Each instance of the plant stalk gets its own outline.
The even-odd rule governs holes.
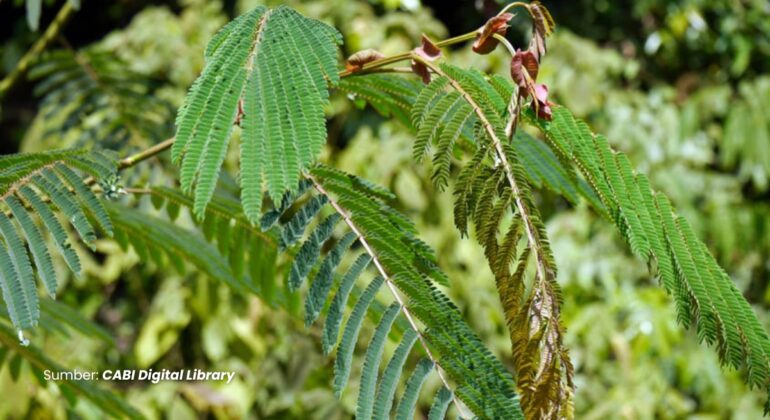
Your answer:
[[[363,72],[390,64],[410,59],[412,52],[408,51],[369,62],[363,65],[361,69],[356,71],[346,70],[339,72],[339,77],[342,78]],[[440,48],[453,45],[473,39],[477,36],[478,31],[473,31],[461,35],[443,40],[435,43],[436,46]]]
[[[74,9],[71,2],[67,1],[62,7],[54,19],[50,24],[44,33],[33,45],[30,49],[19,61],[14,69],[0,81],[0,101],[9,91],[29,69],[32,64],[38,57],[58,36],[63,28],[74,14]]]

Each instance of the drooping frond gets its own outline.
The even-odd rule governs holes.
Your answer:
[[[268,10],[260,6],[236,19],[219,31],[206,49],[206,67],[191,88],[177,116],[177,135],[172,151],[173,160],[181,165],[181,183],[184,191],[195,193],[195,214],[201,217],[214,192],[233,127],[237,121],[241,126],[241,183],[243,208],[249,220],[256,223],[260,215],[265,184],[272,200],[278,202],[285,191],[296,189],[300,174],[315,160],[326,139],[325,121],[323,107],[328,101],[328,85],[337,85],[337,46],[341,41],[341,35],[333,28],[313,19],[306,18],[286,6]]]
[[[153,95],[159,84],[146,76],[131,71],[129,66],[116,58],[114,54],[93,48],[78,51],[66,50],[54,51],[46,54],[38,64],[30,70],[29,77],[36,82],[34,93],[42,99],[39,117],[44,127],[43,139],[56,138],[56,145],[66,144],[79,147],[91,147],[97,145],[101,147],[116,150],[126,147],[157,143],[171,135],[172,129],[169,123],[173,115],[172,105]]]
[[[477,239],[483,246],[498,283],[509,284],[524,281],[525,270],[511,270],[511,265],[517,262],[516,242],[522,238],[528,242],[535,242],[536,253],[526,254],[536,260],[537,268],[533,282],[542,286],[531,291],[546,294],[545,298],[529,301],[501,295],[511,330],[527,330],[527,343],[535,346],[535,358],[543,355],[542,361],[516,367],[520,375],[525,369],[533,375],[540,371],[539,378],[530,380],[530,389],[520,387],[525,408],[531,416],[547,415],[548,409],[541,412],[538,407],[549,406],[555,411],[568,410],[571,405],[571,364],[561,340],[562,332],[558,314],[559,295],[555,282],[555,268],[542,221],[534,204],[530,186],[544,186],[576,203],[581,195],[596,204],[599,200],[588,184],[577,176],[569,163],[553,152],[549,146],[525,133],[517,133],[510,142],[504,126],[508,118],[508,104],[514,89],[510,83],[497,76],[487,77],[476,71],[468,71],[447,65],[433,67],[437,77],[417,94],[393,89],[378,91],[379,87],[396,84],[404,77],[396,75],[361,75],[348,78],[342,82],[343,89],[354,97],[366,100],[384,115],[396,115],[401,104],[411,103],[409,126],[415,128],[417,135],[413,150],[417,160],[432,149],[433,181],[440,189],[447,185],[454,166],[459,166],[459,152],[466,152],[473,157],[460,171],[455,184],[455,222],[462,234],[468,234],[468,221],[475,222]],[[548,334],[540,334],[528,323],[528,317],[516,316],[523,307],[526,315],[547,319]],[[508,213],[513,215],[513,226],[508,227]],[[513,290],[507,287],[501,291]],[[541,386],[548,383],[550,388]]]
[[[445,64],[431,67],[438,77],[419,94],[412,111],[412,120],[417,126],[415,159],[422,155],[428,144],[438,144],[434,157],[434,181],[440,187],[447,184],[453,150],[461,135],[470,138],[465,144],[472,156],[470,161],[460,172],[455,185],[455,221],[462,234],[466,234],[471,220],[477,241],[484,247],[486,257],[494,274],[510,331],[514,356],[527,355],[513,358],[524,411],[531,417],[557,417],[571,408],[572,368],[562,340],[563,332],[559,311],[560,300],[556,277],[556,269],[542,219],[536,206],[531,187],[545,185],[576,203],[579,194],[590,196],[590,189],[583,185],[569,166],[565,166],[549,148],[526,134],[520,133],[510,139],[506,128],[512,87],[497,78],[488,78],[476,70],[465,70]],[[531,259],[535,269],[529,286],[525,287],[526,267]],[[519,242],[526,243],[526,252],[517,253]]]
[[[57,285],[57,277],[53,265],[51,248],[47,245],[46,231],[51,237],[55,248],[75,274],[79,275],[80,263],[71,243],[66,227],[56,215],[57,211],[63,214],[85,244],[92,246],[96,236],[92,220],[108,235],[112,236],[112,224],[102,204],[90,188],[90,183],[100,179],[108,181],[115,176],[116,164],[112,157],[100,152],[79,150],[69,150],[44,153],[11,155],[0,157],[0,200],[3,205],[0,214],[0,283],[4,300],[14,327],[20,330],[36,326],[40,314],[35,277],[35,271],[44,284],[49,295],[55,297]],[[89,175],[88,179],[83,179],[83,174]]]
[[[379,321],[365,355],[360,383],[357,411],[361,418],[387,418],[392,411],[400,411],[402,415],[411,413],[422,378],[435,371],[449,390],[478,416],[485,418],[508,416],[522,418],[511,377],[475,336],[451,303],[434,285],[447,282],[436,266],[434,253],[417,238],[414,226],[383,201],[393,196],[388,191],[358,178],[327,167],[314,167],[307,176],[313,188],[302,194],[287,193],[273,210],[268,211],[262,219],[262,227],[277,226],[276,236],[282,238],[287,252],[295,256],[287,277],[287,285],[291,290],[301,289],[306,280],[308,284],[305,300],[305,322],[313,322],[328,305],[322,343],[326,354],[337,347],[334,388],[338,395],[342,393],[353,370],[352,363],[360,332],[368,317]],[[413,371],[407,365],[407,356],[418,349],[429,358],[415,368],[412,384],[395,409],[393,403],[402,373]],[[401,344],[379,377],[384,343],[388,336],[403,331]],[[347,270],[334,274],[345,250],[359,255]],[[390,304],[384,304],[378,297],[380,289],[389,289]],[[344,320],[345,306],[353,306],[350,315]],[[424,369],[428,361],[436,369]],[[370,276],[365,271],[374,271],[373,281]],[[366,287],[360,287],[356,284],[363,281]]]
[[[552,122],[546,123],[530,118],[536,127],[542,130],[548,143],[565,158],[570,160],[590,184],[634,253],[647,262],[676,303],[679,321],[686,327],[695,322],[699,339],[715,346],[722,362],[733,367],[746,370],[748,384],[770,390],[770,339],[748,303],[723,269],[719,266],[685,219],[676,215],[670,202],[661,192],[654,192],[644,174],[637,174],[624,154],[612,150],[606,138],[593,134],[587,124],[574,117],[564,107],[555,107]]]

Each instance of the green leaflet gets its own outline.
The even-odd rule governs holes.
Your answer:
[[[340,345],[337,352],[337,357],[335,361],[333,390],[339,399],[345,386],[348,380],[354,349],[363,320],[369,306],[374,299],[379,289],[382,285],[384,281],[381,276],[377,276],[372,280],[358,300],[347,321]]]
[[[383,372],[382,377],[377,389],[375,404],[374,405],[373,418],[377,420],[384,420],[389,419],[389,415],[393,402],[397,384],[403,370],[404,365],[411,350],[418,337],[417,332],[410,328],[406,330],[399,345],[387,365]]]
[[[233,123],[238,111],[238,102],[243,90],[246,77],[246,65],[260,13],[250,13],[232,30],[238,34],[226,40],[215,58],[207,64],[204,74],[208,68],[214,68],[215,74],[211,78],[203,80],[202,85],[209,90],[200,92],[193,89],[188,95],[194,102],[190,105],[191,119],[184,118],[177,122],[178,128],[176,139],[171,153],[175,160],[179,159],[179,153],[184,152],[184,158],[181,162],[180,178],[182,189],[187,192],[192,191],[195,181],[195,214],[199,217],[203,216],[202,210],[209,202],[218,178],[218,172],[224,158]]]
[[[430,108],[425,118],[418,127],[415,141],[413,149],[413,158],[419,162],[430,144],[439,136],[440,131],[443,127],[442,123],[449,122],[460,109],[467,108],[461,95],[456,92],[451,92],[444,95]]]
[[[549,147],[542,141],[522,131],[518,131],[514,138],[515,148],[522,162],[527,174],[527,178],[531,180],[532,184],[539,187],[545,186],[555,192],[563,196],[572,203],[578,203],[581,195],[593,203],[598,203],[598,199],[593,196],[593,191],[577,178],[569,166],[563,164]]]
[[[83,208],[87,209],[95,218],[99,225],[108,236],[112,236],[112,226],[109,218],[103,206],[94,193],[85,185],[77,174],[63,164],[58,163],[54,169],[61,177],[68,184],[75,190],[75,194],[78,198]]]
[[[283,228],[281,232],[279,248],[282,250],[294,244],[300,239],[305,229],[312,219],[321,209],[325,205],[328,200],[326,196],[314,196],[304,205],[300,209]]]
[[[10,280],[12,285],[9,289],[11,294],[16,296],[11,296],[11,300],[15,303],[10,310],[16,312],[15,317],[18,323],[15,327],[22,329],[36,326],[39,319],[39,308],[35,278],[31,262],[21,239],[11,221],[4,213],[0,213],[0,233],[5,243],[5,251],[7,255],[2,257],[3,260],[9,257],[15,280]],[[0,261],[4,266],[7,261]]]
[[[194,133],[197,128],[204,130],[211,128],[215,115],[203,115],[206,107],[214,107],[217,99],[222,100],[225,91],[233,81],[232,77],[237,73],[239,68],[245,67],[253,39],[257,21],[266,10],[264,7],[258,7],[233,22],[231,33],[239,29],[245,32],[236,34],[221,41],[222,45],[216,49],[216,54],[208,60],[200,77],[195,81],[178,112],[176,123],[177,129],[176,136],[172,150],[172,159],[178,163],[183,157],[187,160],[193,157],[186,167],[182,160],[183,169],[181,175],[184,187],[189,188],[192,181],[205,145],[208,140],[209,131]],[[233,89],[240,91],[242,86],[237,86]],[[193,156],[183,156],[189,151]],[[230,77],[224,75],[225,70]],[[222,141],[229,140],[225,137]],[[222,136],[220,132],[216,135]]]
[[[306,18],[286,6],[268,10],[260,6],[238,18],[219,31],[210,42],[205,52],[206,67],[193,85],[177,115],[177,135],[172,151],[173,160],[181,164],[182,189],[194,191],[196,216],[202,217],[216,186],[219,171],[226,152],[233,124],[238,118],[242,125],[240,154],[242,203],[247,219],[256,224],[261,212],[264,187],[276,203],[286,191],[295,191],[301,174],[314,162],[326,139],[325,118],[323,108],[328,101],[328,85],[335,86],[339,80],[337,72],[337,47],[342,37],[335,29],[315,20]]]
[[[433,158],[434,171],[432,177],[434,184],[441,189],[445,188],[448,185],[450,164],[454,151],[454,146],[463,133],[463,130],[472,122],[475,115],[471,107],[464,102],[462,102],[457,112],[453,114],[446,124],[441,132],[438,142],[438,146]]]
[[[380,360],[384,349],[384,345],[394,320],[401,310],[401,305],[395,302],[390,305],[377,326],[373,337],[369,345],[365,356],[359,389],[359,394],[356,412],[356,418],[363,419],[372,417],[375,394],[375,388]]]
[[[20,189],[21,196],[29,203],[34,211],[41,219],[48,232],[51,234],[54,244],[57,248],[67,264],[76,276],[80,274],[80,263],[76,253],[69,242],[66,232],[52,211],[31,188],[25,186]]]
[[[333,283],[334,272],[341,260],[344,254],[358,237],[352,232],[348,232],[335,246],[329,253],[324,260],[314,279],[307,296],[305,308],[305,324],[308,328],[319,316]]]
[[[304,180],[299,183],[296,191],[287,191],[273,209],[265,213],[260,220],[260,227],[262,231],[267,231],[274,225],[285,211],[291,207],[295,200],[307,191],[312,184],[310,181]]]
[[[310,272],[313,266],[320,255],[321,247],[331,235],[336,224],[340,219],[339,214],[333,214],[322,221],[315,229],[301,247],[293,261],[288,282],[289,290],[294,291],[299,288],[302,283]]]
[[[478,70],[472,68],[463,72],[460,78],[464,80],[464,86],[468,89],[471,85],[470,91],[478,91],[482,93],[482,97],[492,106],[497,113],[501,115],[505,113],[510,99],[510,95],[506,96],[502,96],[499,90],[494,88],[485,74]],[[451,67],[450,73],[457,69],[457,67]],[[444,70],[450,67],[448,64]]]
[[[421,359],[418,363],[408,381],[403,395],[396,411],[396,420],[410,420],[414,418],[414,413],[415,407],[420,390],[429,373],[433,370],[434,364],[428,359]]]
[[[484,181],[492,174],[492,170],[481,164],[484,160],[487,154],[486,148],[478,148],[470,162],[462,169],[456,181],[453,193],[455,198],[454,205],[454,222],[459,231],[462,236],[468,236],[468,220],[475,210],[475,205],[476,201],[475,197]]]
[[[49,169],[57,163],[63,163],[95,177],[100,177],[105,165],[110,166],[110,172],[114,174],[115,166],[114,159],[103,152],[80,149],[67,149],[36,153],[22,153],[0,156],[0,191],[6,191],[15,187],[14,183],[20,183],[16,186],[27,184],[28,178]]]
[[[428,86],[421,90],[416,100],[413,101],[413,105],[411,111],[411,118],[412,124],[416,127],[420,127],[427,116],[425,111],[428,107],[440,98],[444,92],[444,88],[449,85],[449,79],[445,77],[437,77]]]
[[[442,420],[445,418],[447,410],[452,400],[452,392],[443,386],[438,392],[435,398],[434,397],[434,402],[429,411],[428,420]]]
[[[0,247],[0,286],[2,289],[3,299],[8,308],[10,317],[14,326],[18,329],[28,328],[32,326],[35,314],[32,308],[33,303],[26,300],[26,297],[22,281],[15,271],[11,257],[4,247]]]
[[[267,147],[265,135],[267,130],[265,122],[266,108],[263,97],[255,94],[250,94],[261,81],[262,77],[260,66],[256,66],[249,76],[246,96],[244,100],[244,112],[240,156],[241,162],[249,162],[241,164],[240,177],[242,204],[245,212],[249,220],[254,223],[258,220],[262,212],[263,190],[265,163],[268,157],[265,151]],[[265,230],[263,221],[263,230]]]
[[[18,222],[26,238],[39,275],[43,281],[50,297],[55,298],[57,286],[57,281],[52,261],[41,232],[29,216],[21,203],[16,198],[11,196],[4,200],[11,210],[14,217]]]
[[[348,271],[344,276],[328,310],[325,322],[322,340],[323,353],[328,355],[337,343],[338,333],[342,318],[344,308],[347,302],[350,292],[358,277],[371,261],[371,257],[367,254],[361,254],[357,258]]]
[[[244,20],[252,18],[251,12],[237,17],[218,30],[211,39],[204,50],[204,60],[207,62],[213,58],[214,54],[230,36],[234,30],[235,30],[242,24]]]
[[[58,185],[59,181],[55,176],[44,173],[33,178],[34,184],[51,199],[52,203],[59,209],[73,226],[80,236],[81,240],[88,246],[93,247],[96,235],[85,214],[66,190]]]

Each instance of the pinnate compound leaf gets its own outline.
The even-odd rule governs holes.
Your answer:
[[[314,162],[326,140],[324,108],[329,98],[328,87],[338,84],[337,52],[342,36],[332,27],[301,15],[288,7],[270,9],[260,6],[234,20],[214,36],[206,50],[206,65],[200,77],[195,81],[177,115],[177,132],[172,154],[173,160],[181,165],[181,183],[184,191],[194,193],[196,216],[202,218],[214,192],[235,123],[241,124],[240,179],[242,204],[247,218],[254,224],[260,219],[265,188],[274,202],[279,202],[286,191],[295,191],[301,174]]]

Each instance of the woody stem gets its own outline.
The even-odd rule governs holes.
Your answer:
[[[390,64],[410,59],[412,51],[408,51],[369,62],[365,64],[359,69],[355,71],[345,70],[339,72],[339,77],[343,78],[350,75],[381,67]],[[473,31],[461,35],[436,42],[435,45],[440,48],[446,47],[473,39],[477,36],[478,31]]]

